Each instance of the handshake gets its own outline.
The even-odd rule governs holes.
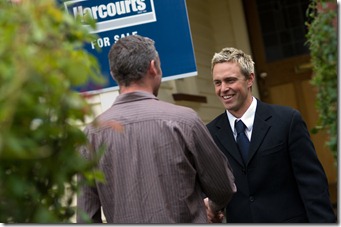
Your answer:
[[[211,201],[206,197],[204,200],[205,205],[207,213],[208,223],[222,223],[222,222],[224,218],[224,214],[223,210],[216,210],[214,205],[212,201]]]

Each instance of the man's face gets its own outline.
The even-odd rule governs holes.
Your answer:
[[[230,62],[216,63],[212,72],[213,77],[213,81],[215,88],[215,92],[219,99],[227,110],[232,114],[237,117],[241,117],[249,106],[252,100],[251,86],[252,86],[254,77],[252,73],[248,79],[242,74],[238,63]]]

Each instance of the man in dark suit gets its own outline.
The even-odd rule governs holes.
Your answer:
[[[318,158],[305,123],[298,111],[289,107],[266,104],[252,96],[252,86],[255,78],[254,69],[254,63],[251,57],[240,50],[233,48],[224,48],[214,55],[212,61],[212,72],[215,92],[227,110],[210,122],[207,126],[216,143],[228,158],[233,170],[236,185],[238,190],[226,208],[226,222],[257,223],[280,223],[287,222],[336,223],[336,217],[332,208],[329,195],[327,179],[323,168]],[[234,124],[241,120],[247,128],[238,135]],[[246,136],[246,142],[239,145],[240,135]],[[244,144],[249,147],[245,149],[245,159],[241,153]]]

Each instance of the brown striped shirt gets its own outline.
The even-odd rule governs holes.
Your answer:
[[[225,207],[235,190],[234,179],[227,159],[213,141],[206,127],[196,113],[190,108],[179,106],[158,100],[154,95],[142,91],[123,94],[119,95],[111,108],[104,112],[95,120],[99,125],[89,124],[85,130],[91,145],[94,151],[91,151],[84,146],[81,150],[82,155],[87,158],[91,158],[91,152],[97,152],[101,145],[105,145],[106,149],[99,162],[98,167],[105,174],[106,182],[102,183],[97,182],[95,187],[84,186],[77,199],[78,213],[76,222],[83,222],[79,212],[84,211],[89,215],[93,222],[102,222],[100,212],[102,207],[107,223],[207,223],[207,216],[202,196],[203,192],[221,208]]]

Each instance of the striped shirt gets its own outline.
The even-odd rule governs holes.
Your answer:
[[[112,107],[94,119],[99,124],[90,124],[84,129],[92,148],[83,147],[79,150],[83,156],[88,159],[92,157],[92,152],[99,152],[101,145],[105,145],[105,150],[98,164],[98,168],[104,172],[106,183],[96,182],[94,187],[84,186],[77,198],[77,222],[83,222],[79,212],[85,212],[93,222],[101,222],[101,206],[107,223],[207,223],[207,216],[202,196],[204,193],[221,208],[225,207],[235,190],[234,179],[227,159],[214,142],[205,126],[194,110],[158,100],[154,95],[140,91],[118,95]]]

